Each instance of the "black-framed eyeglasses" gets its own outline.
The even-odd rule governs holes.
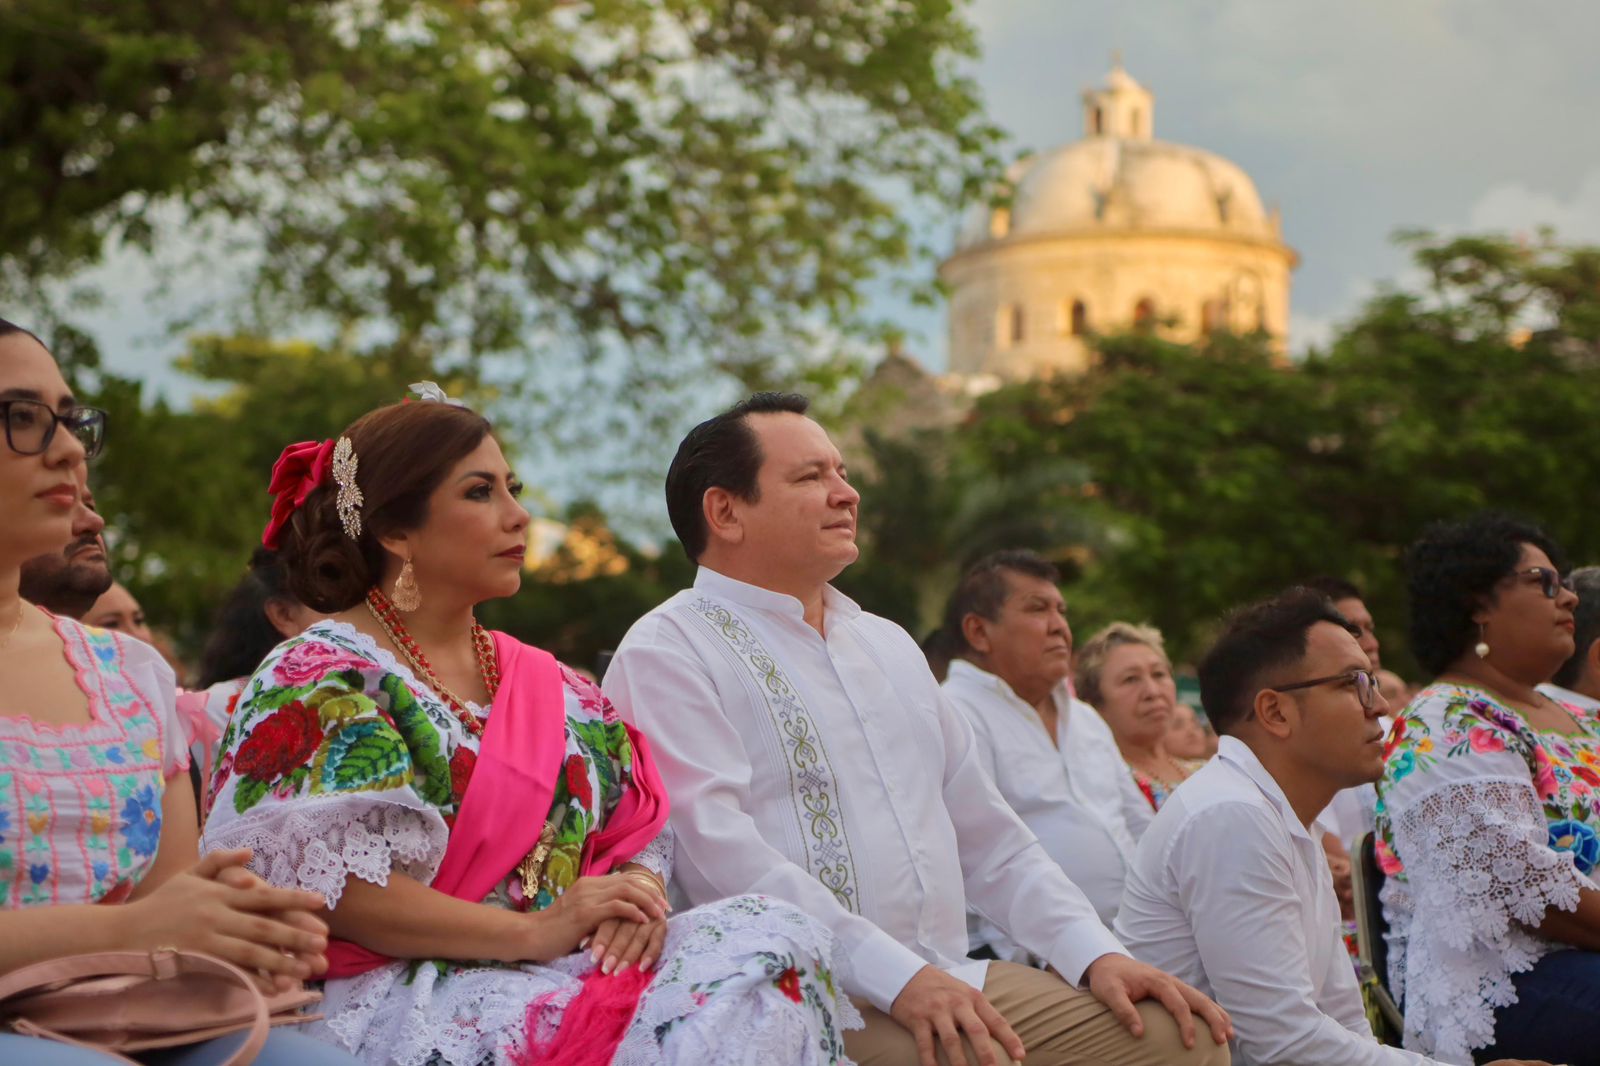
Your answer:
[[[1561,590],[1573,591],[1573,584],[1570,576],[1564,576],[1554,569],[1537,566],[1513,572],[1512,577],[1535,576],[1543,594],[1547,599],[1555,599]]]
[[[1378,693],[1378,683],[1373,671],[1358,669],[1339,674],[1287,684],[1271,686],[1273,691],[1282,692],[1308,688],[1338,682],[1350,682],[1354,684],[1356,693],[1363,709],[1371,709],[1375,704]]]
[[[104,410],[80,405],[60,415],[47,404],[36,400],[13,399],[0,402],[0,416],[4,422],[6,442],[13,452],[23,455],[38,455],[48,450],[58,425],[65,425],[84,447],[87,459],[95,459],[103,448],[108,415]]]

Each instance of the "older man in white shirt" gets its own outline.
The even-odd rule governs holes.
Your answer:
[[[1550,682],[1537,686],[1538,691],[1556,700],[1589,712],[1600,710],[1600,566],[1574,569],[1569,576],[1573,590],[1579,595],[1579,601],[1573,612],[1575,651]]]
[[[963,1039],[984,1065],[1027,1054],[1030,1066],[1057,1063],[1189,1064],[1226,1062],[1227,1017],[1193,989],[1129,958],[1087,901],[1000,798],[979,765],[969,725],[943,698],[914,640],[898,626],[862,611],[828,583],[855,558],[856,494],[836,449],[797,395],[759,394],[693,429],[680,447],[667,476],[668,513],[688,555],[700,565],[695,583],[635,624],[615,654],[604,685],[621,712],[649,734],[672,799],[678,881],[694,903],[752,891],[786,898],[831,925],[842,945],[841,980],[865,1016],[866,1028],[846,1035],[846,1052],[864,1066],[938,1062],[936,1046],[954,1063],[966,1062]],[[1060,973],[968,960],[965,912],[968,900]],[[1196,1035],[1191,1009],[1212,1032]]]
[[[1136,841],[1153,814],[1122,759],[1110,729],[1092,707],[1072,697],[1066,684],[1072,668],[1072,636],[1055,566],[1036,553],[1022,549],[991,553],[972,566],[960,580],[947,605],[944,624],[955,636],[961,657],[953,660],[942,691],[972,725],[981,765],[1011,807],[1038,838],[1047,853],[1087,895],[1101,920],[1109,925],[1115,917]],[[1023,961],[1016,946],[980,914],[969,921],[974,948],[987,945],[999,958]]]
[[[1434,1061],[1376,1041],[1368,1024],[1352,966],[1336,929],[1339,910],[1320,844],[1307,829],[1337,790],[1378,779],[1383,769],[1383,733],[1378,720],[1387,708],[1355,630],[1320,592],[1301,588],[1237,613],[1198,667],[1203,701],[1221,736],[1218,755],[1169,799],[1140,841],[1115,928],[1136,957],[1183,977],[1214,996],[1234,1019],[1237,1035],[1235,1061],[1253,1066],[1416,1066]]]

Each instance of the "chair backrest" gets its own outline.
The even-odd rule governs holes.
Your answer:
[[[1379,896],[1385,877],[1377,862],[1375,834],[1368,832],[1359,841],[1354,869],[1354,897],[1357,926],[1357,938],[1362,960],[1370,965],[1384,987],[1388,985],[1386,922],[1384,918]]]

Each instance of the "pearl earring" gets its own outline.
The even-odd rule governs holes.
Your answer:
[[[1476,656],[1480,659],[1486,659],[1491,650],[1490,647],[1484,638],[1484,627],[1480,623],[1479,630],[1479,640],[1473,649]]]

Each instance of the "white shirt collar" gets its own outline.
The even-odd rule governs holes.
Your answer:
[[[694,588],[745,607],[781,615],[804,622],[804,606],[798,598],[736,579],[702,565],[696,572]],[[826,617],[852,618],[861,614],[861,608],[852,600],[827,584],[823,594],[824,613]]]
[[[1258,787],[1265,797],[1284,817],[1292,833],[1310,840],[1311,834],[1291,805],[1278,782],[1266,768],[1252,749],[1236,737],[1226,735],[1219,738],[1217,757],[1241,771]]]
[[[947,678],[980,686],[993,691],[1003,697],[1010,706],[1027,714],[1031,718],[1037,719],[1036,709],[1028,705],[1003,678],[963,658],[958,657],[951,660],[947,674]],[[1058,711],[1067,710],[1072,702],[1064,680],[1052,690],[1052,696]]]

